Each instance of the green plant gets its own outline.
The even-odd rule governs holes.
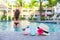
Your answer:
[[[25,20],[25,17],[20,17],[19,19],[21,20]]]
[[[32,20],[32,17],[29,17],[28,20]]]
[[[43,16],[42,15],[41,20],[45,20],[45,17]]]
[[[12,20],[14,20],[14,17],[12,17]]]
[[[1,20],[2,21],[6,21],[7,19],[6,15],[2,15]]]
[[[38,19],[35,17],[31,19],[36,20]]]
[[[8,20],[9,21],[11,21],[11,17],[9,15]]]
[[[52,8],[53,7],[57,4],[57,0],[47,0],[48,2],[47,6]]]

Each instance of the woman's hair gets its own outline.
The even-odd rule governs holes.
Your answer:
[[[16,20],[18,20],[20,12],[19,9],[16,9],[15,14],[14,15]]]
[[[21,14],[20,13],[19,9],[16,9],[15,14],[17,15]]]

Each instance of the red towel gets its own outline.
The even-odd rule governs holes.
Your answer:
[[[42,35],[44,31],[42,31],[44,30],[40,28],[37,30],[39,35]]]

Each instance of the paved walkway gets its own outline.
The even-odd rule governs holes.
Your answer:
[[[47,36],[32,36],[28,35],[26,36],[22,34],[19,32],[0,32],[0,40],[60,40],[60,33],[51,33],[51,35]]]

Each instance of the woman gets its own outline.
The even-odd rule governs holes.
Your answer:
[[[16,9],[15,13],[14,14],[14,24],[17,26],[19,23],[19,17],[20,13],[19,9]]]

